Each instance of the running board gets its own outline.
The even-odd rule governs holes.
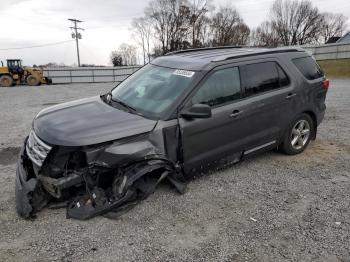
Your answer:
[[[244,155],[247,155],[254,152],[269,146],[275,144],[276,144],[276,140],[269,142],[265,144],[259,146],[248,150],[244,152]]]

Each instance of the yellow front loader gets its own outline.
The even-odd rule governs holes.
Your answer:
[[[41,68],[31,67],[23,67],[20,59],[9,59],[5,61],[8,63],[5,66],[1,60],[0,73],[0,86],[4,87],[8,87],[13,86],[19,84],[26,84],[32,86],[43,84],[50,84],[52,83],[51,79],[43,76],[43,71]]]

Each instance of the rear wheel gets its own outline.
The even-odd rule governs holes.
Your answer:
[[[34,76],[33,75],[29,75],[26,80],[26,83],[30,86],[35,86],[39,85],[40,81],[39,83],[39,79],[38,79]]]
[[[310,116],[306,114],[301,114],[292,124],[289,129],[284,138],[281,147],[281,151],[289,155],[293,155],[298,154],[304,151],[308,145],[311,139],[312,135],[315,130],[314,127],[313,122]]]
[[[11,76],[7,75],[2,75],[0,78],[0,86],[5,87],[9,87],[13,85],[13,80]]]

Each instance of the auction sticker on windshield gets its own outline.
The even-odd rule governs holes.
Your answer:
[[[173,76],[174,75],[182,76],[190,78],[196,73],[192,71],[182,70],[177,70],[173,72]]]

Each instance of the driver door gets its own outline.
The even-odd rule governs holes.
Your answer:
[[[238,66],[233,66],[229,67],[225,67],[216,69],[206,77],[200,86],[195,91],[188,102],[186,107],[190,107],[194,104],[206,104],[210,106],[212,110],[212,117],[204,119],[189,119],[181,118],[179,119],[182,132],[183,152],[183,158],[185,173],[189,175],[202,172],[206,169],[210,169],[214,166],[218,164],[222,165],[222,161],[227,161],[227,156],[230,155],[234,158],[240,156],[242,149],[240,146],[240,137],[245,124],[241,117],[240,111],[235,107],[235,103],[242,98],[240,71]]]

